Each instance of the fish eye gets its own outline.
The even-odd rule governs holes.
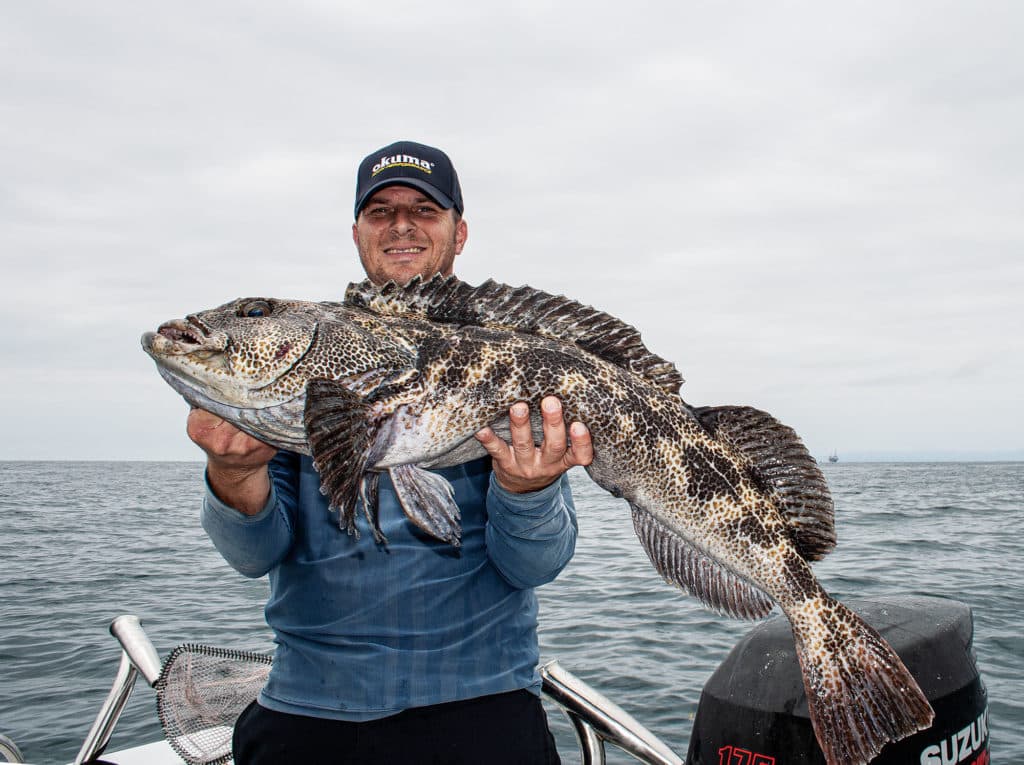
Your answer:
[[[256,318],[269,316],[272,312],[271,307],[268,302],[261,300],[253,300],[245,303],[240,306],[237,313],[238,316],[243,317]]]

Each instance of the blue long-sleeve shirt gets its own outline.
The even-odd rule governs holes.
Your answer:
[[[508,493],[493,480],[488,458],[437,471],[452,483],[462,518],[462,548],[431,539],[405,518],[386,472],[379,484],[379,521],[389,544],[378,545],[362,512],[357,514],[358,539],[339,528],[337,514],[330,513],[310,458],[281,451],[270,464],[272,492],[264,509],[249,517],[225,505],[208,489],[202,512],[202,525],[227,562],[247,577],[269,576],[271,593],[265,612],[277,644],[271,675],[258,700],[266,708],[294,714],[358,721],[384,717],[405,709],[525,688],[539,694],[536,587],[553,579],[569,561],[575,549],[576,515],[566,476],[542,491],[523,495]]]

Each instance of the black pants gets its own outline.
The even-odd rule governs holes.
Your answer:
[[[254,702],[243,711],[235,725],[233,743],[235,765],[286,765],[293,763],[336,765],[347,763],[372,763],[384,765],[561,765],[540,699],[528,691],[522,690],[469,700],[412,709],[383,719],[357,723],[292,715],[268,710]]]

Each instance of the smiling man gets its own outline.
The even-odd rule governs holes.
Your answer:
[[[202,511],[203,526],[227,562],[247,577],[269,575],[270,596],[264,613],[278,644],[267,685],[236,722],[233,746],[236,765],[272,763],[559,763],[539,694],[536,587],[554,579],[573,556],[576,537],[576,516],[565,471],[593,460],[589,431],[579,422],[566,431],[559,400],[549,396],[542,401],[543,442],[534,444],[526,402],[510,408],[510,444],[487,428],[476,435],[488,456],[438,471],[452,486],[462,517],[462,546],[456,549],[426,537],[405,518],[387,472],[379,475],[378,520],[388,545],[378,544],[364,517],[357,515],[358,536],[345,534],[330,511],[310,457],[272,449],[210,413],[196,409],[189,415],[188,434],[207,454],[207,492]],[[460,182],[448,157],[437,148],[402,141],[370,154],[358,168],[353,238],[366,274],[376,284],[451,273],[467,239]]]
[[[461,253],[468,235],[467,223],[462,218],[463,204],[459,180],[446,154],[434,148],[410,142],[399,142],[368,156],[359,167],[353,236],[364,269],[372,282],[382,283],[388,280],[404,283],[416,275],[452,274],[455,256]]]

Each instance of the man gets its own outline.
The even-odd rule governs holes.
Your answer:
[[[567,437],[559,400],[549,396],[540,403],[545,432],[540,447],[534,444],[525,402],[510,408],[511,444],[485,429],[476,435],[489,457],[437,471],[451,482],[462,517],[462,546],[457,549],[425,536],[403,515],[386,472],[379,484],[379,521],[389,543],[380,546],[360,513],[358,537],[345,534],[331,514],[309,457],[274,450],[204,410],[190,412],[187,433],[207,454],[207,493],[202,512],[203,526],[226,561],[246,576],[269,574],[271,592],[265,615],[277,642],[274,665],[265,688],[235,724],[235,763],[559,763],[539,696],[536,587],[555,578],[574,553],[577,521],[565,471],[593,459],[589,431],[580,423],[573,423]],[[400,141],[369,155],[358,168],[353,238],[364,270],[375,284],[450,273],[468,238],[460,184],[449,158],[436,148]]]

